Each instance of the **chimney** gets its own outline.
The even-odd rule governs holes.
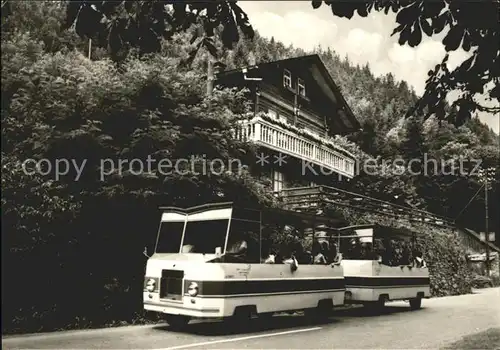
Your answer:
[[[213,67],[214,73],[215,75],[219,74],[225,70],[226,66],[226,65],[221,62],[218,61],[214,63]]]

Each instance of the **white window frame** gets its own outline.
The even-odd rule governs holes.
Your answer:
[[[283,78],[283,85],[286,87],[292,88],[292,76],[290,71],[286,69],[284,69]]]
[[[272,180],[273,192],[278,192],[284,189],[284,173],[274,170],[272,172]]]
[[[304,97],[306,96],[306,88],[304,80],[300,78],[298,78],[297,81],[297,90],[298,94]]]

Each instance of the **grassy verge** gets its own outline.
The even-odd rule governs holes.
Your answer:
[[[442,349],[475,349],[488,350],[492,349],[496,350],[500,349],[500,328],[491,328],[485,331],[471,335],[465,337],[460,340],[445,347]]]

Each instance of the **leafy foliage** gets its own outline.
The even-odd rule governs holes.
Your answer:
[[[420,44],[424,34],[428,36],[437,35],[448,29],[442,41],[447,52],[454,51],[460,48],[472,54],[462,64],[452,71],[447,68],[448,54],[443,58],[442,62],[429,72],[425,93],[409,114],[426,112],[427,115],[436,115],[440,120],[446,117],[446,99],[450,91],[457,90],[462,94],[451,106],[459,108],[454,121],[459,125],[470,119],[476,110],[496,113],[500,111],[500,47],[500,29],[499,24],[500,3],[496,1],[450,1],[446,0],[428,1],[417,0],[407,1],[393,1],[377,0],[348,2],[337,0],[330,0],[323,3],[330,6],[334,16],[352,18],[356,12],[360,17],[367,17],[370,12],[377,11],[387,14],[391,12],[396,13],[397,26],[392,33],[399,35],[399,44],[414,47]],[[490,107],[479,104],[475,99],[476,94],[487,94],[489,99],[496,102],[497,107]],[[323,1],[312,1],[313,8],[319,8]]]
[[[2,37],[5,39],[15,35],[30,33],[34,41],[42,42],[46,51],[55,52],[62,50],[77,48],[84,49],[86,44],[72,31],[65,30],[61,25],[65,19],[65,7],[63,2],[59,1],[2,1]]]
[[[252,178],[244,166],[254,159],[253,146],[233,139],[230,133],[234,123],[248,115],[245,91],[217,90],[209,101],[204,95],[205,88],[198,72],[178,70],[179,58],[155,55],[139,59],[132,56],[124,62],[120,70],[109,60],[90,61],[78,51],[50,53],[28,33],[14,35],[4,42],[2,53],[2,97],[6,100],[2,105],[2,220],[4,231],[4,255],[7,265],[17,267],[6,272],[6,278],[21,288],[15,290],[16,296],[5,295],[3,329],[28,331],[64,327],[74,324],[98,326],[117,320],[132,322],[141,311],[140,298],[144,260],[142,248],[153,244],[158,218],[157,206],[168,204],[186,206],[216,200],[273,205],[274,199],[256,179]],[[73,166],[68,173],[55,180],[54,168],[44,176],[33,172],[32,162],[26,174],[21,165],[29,158],[36,160],[47,159],[53,166],[58,159],[67,159],[84,168],[79,177]],[[70,300],[53,291],[66,290],[71,285]],[[170,159],[170,167],[161,169],[158,165],[161,159]],[[141,161],[145,168],[142,172],[136,160]],[[74,298],[87,301],[75,305]],[[38,292],[33,296],[33,285]],[[150,158],[151,169],[146,168]],[[211,163],[216,173],[210,171]]]
[[[229,1],[205,2],[187,2],[155,0],[151,1],[102,1],[98,2],[82,0],[84,1],[67,1],[67,8],[66,27],[71,27],[74,23],[77,34],[82,37],[95,39],[100,46],[108,47],[111,57],[116,60],[124,59],[131,48],[138,48],[141,54],[157,52],[161,49],[162,39],[171,39],[174,34],[188,30],[195,24],[201,24],[192,35],[191,44],[198,40],[197,49],[193,53],[193,58],[200,47],[205,47],[213,57],[217,57],[217,53],[214,40],[215,33],[221,26],[220,38],[225,47],[232,48],[240,39],[239,29],[249,38],[253,38],[254,33],[246,14],[235,2]]]

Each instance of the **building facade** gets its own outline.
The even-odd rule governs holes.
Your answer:
[[[260,146],[259,156],[252,170],[259,177],[269,179],[275,192],[279,192],[287,188],[320,185],[335,186],[354,177],[357,159],[352,154],[338,145],[334,139],[334,135],[345,135],[361,129],[359,123],[318,55],[311,55],[266,63],[224,72],[222,65],[216,65],[215,73],[216,85],[227,87],[248,88],[248,96],[253,106],[253,117],[241,123],[235,135],[239,139],[252,141]]]
[[[340,206],[360,209],[394,218],[404,218],[412,222],[425,223],[446,229],[456,233],[470,256],[484,251],[485,243],[481,241],[478,235],[466,229],[457,229],[453,221],[428,212],[387,202],[342,190],[342,182],[351,180],[356,174],[356,157],[335,142],[335,135],[347,135],[360,129],[360,125],[325,66],[318,55],[309,55],[224,71],[223,65],[215,64],[215,84],[224,87],[246,88],[253,107],[253,117],[242,122],[235,135],[238,139],[251,141],[258,145],[261,157],[251,169],[255,176],[268,179],[274,192],[283,196],[290,209],[301,211],[319,211],[326,198]],[[492,271],[498,271],[498,247],[491,244]],[[315,227],[318,238],[322,232],[321,227]]]

